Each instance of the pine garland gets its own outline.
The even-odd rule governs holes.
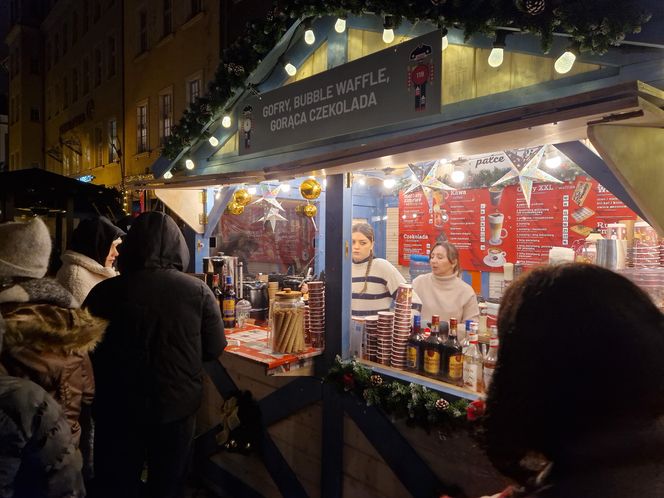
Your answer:
[[[475,431],[479,425],[474,423],[482,414],[484,403],[480,400],[472,402],[462,399],[450,401],[442,397],[438,392],[417,384],[394,381],[386,382],[380,375],[374,374],[372,370],[354,360],[346,361],[337,356],[334,364],[326,376],[325,381],[332,384],[336,384],[341,392],[351,393],[363,399],[367,406],[376,406],[395,419],[405,419],[408,425],[420,427],[428,431],[435,428],[450,432],[463,429]]]
[[[223,114],[232,96],[247,88],[247,77],[277,43],[296,19],[321,17],[329,15],[339,15],[372,13],[378,15],[392,15],[397,27],[404,19],[414,23],[423,21],[442,26],[453,26],[464,30],[466,39],[475,34],[493,35],[497,27],[514,27],[539,37],[545,54],[550,49],[554,32],[568,33],[581,52],[605,53],[611,45],[618,45],[628,33],[639,33],[642,25],[650,20],[650,14],[641,11],[638,0],[625,0],[618,2],[611,0],[548,0],[536,10],[524,8],[523,2],[512,0],[294,0],[286,5],[275,7],[265,19],[249,22],[243,35],[224,51],[214,78],[208,86],[208,93],[195,101],[172,129],[161,154],[173,161],[185,150],[195,145],[210,122]]]

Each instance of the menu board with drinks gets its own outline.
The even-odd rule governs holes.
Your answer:
[[[463,189],[433,192],[431,207],[421,191],[399,195],[400,218],[399,241],[399,264],[408,265],[410,254],[428,254],[437,240],[448,240],[459,249],[461,267],[465,270],[501,271],[505,262],[519,262],[528,268],[547,262],[549,249],[554,246],[575,248],[594,229],[605,230],[607,225],[622,220],[636,220],[636,214],[591,177],[579,176],[573,181],[561,183],[533,183],[530,206],[526,202],[519,185]],[[422,216],[413,216],[418,208]]]

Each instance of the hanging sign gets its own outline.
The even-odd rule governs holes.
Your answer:
[[[239,108],[240,155],[342,135],[438,113],[441,105],[441,33],[437,30],[431,33],[405,42],[258,96],[247,98]]]

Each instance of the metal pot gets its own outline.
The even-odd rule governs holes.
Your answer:
[[[625,241],[613,239],[600,239],[596,241],[597,254],[596,259],[597,265],[613,270],[625,269],[626,250],[625,249]]]

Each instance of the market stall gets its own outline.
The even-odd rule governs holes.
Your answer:
[[[229,231],[250,232],[258,246],[245,263],[259,283],[262,273],[288,277],[325,276],[324,311],[317,324],[325,327],[324,349],[307,344],[285,360],[298,378],[269,375],[276,365],[272,351],[256,353],[244,331],[231,331],[233,342],[218,362],[208,366],[209,380],[200,423],[199,468],[210,484],[244,496],[431,496],[462,491],[469,497],[498,491],[504,484],[472,438],[473,404],[481,393],[437,376],[404,368],[394,342],[374,358],[352,344],[366,344],[367,331],[351,321],[351,229],[354,222],[366,222],[375,230],[375,255],[390,262],[407,282],[413,278],[413,256],[425,256],[440,237],[459,247],[462,276],[485,306],[483,334],[489,339],[491,321],[502,292],[517,270],[548,262],[552,248],[572,249],[572,258],[588,256],[583,251],[586,238],[596,228],[610,241],[609,225],[624,225],[625,249],[630,237],[644,241],[643,254],[632,253],[630,263],[654,265],[654,229],[626,230],[641,217],[660,230],[663,222],[654,196],[642,195],[628,174],[630,164],[608,152],[609,166],[592,151],[593,127],[661,127],[664,93],[635,79],[662,82],[662,49],[638,52],[638,62],[623,70],[626,60],[590,56],[574,76],[545,78],[543,64],[553,60],[515,51],[510,70],[458,69],[486,49],[482,42],[464,44],[458,35],[444,53],[440,33],[419,25],[402,26],[403,41],[388,50],[374,51],[380,33],[368,19],[356,18],[356,32],[332,32],[332,19],[326,17],[317,24],[324,33],[310,49],[297,43],[292,55],[314,75],[296,82],[264,67],[252,76],[257,91],[237,98],[230,128],[208,124],[200,138],[215,132],[218,147],[201,140],[155,165],[155,174],[167,176],[152,188],[205,188],[208,205],[201,203],[203,224],[201,241],[200,260],[231,241]],[[250,391],[262,418],[253,431],[261,436],[248,447],[242,441],[243,414],[252,413],[241,401],[243,391]],[[292,28],[265,64],[273,68],[297,30]],[[201,168],[176,171],[186,152]],[[641,165],[657,186],[663,181],[653,166]],[[531,69],[531,81],[518,80],[525,66]],[[337,354],[349,360],[354,351],[359,361],[335,362]],[[472,87],[483,92],[462,96],[463,89]],[[236,193],[256,187],[250,199]],[[307,198],[317,183],[320,196]],[[239,410],[225,403],[236,397]],[[519,84],[503,86],[506,76]]]

